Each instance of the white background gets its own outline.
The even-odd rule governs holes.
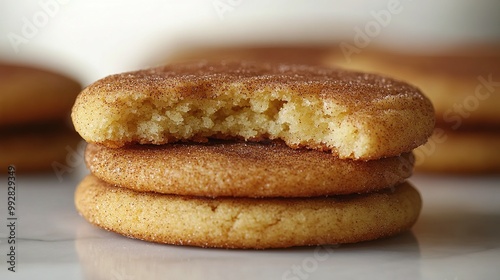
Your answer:
[[[356,34],[355,28],[364,29],[374,18],[373,14],[385,10],[391,1],[399,2],[399,13],[392,14],[386,25],[381,27],[375,36],[370,36],[370,44],[381,43],[399,48],[431,50],[443,45],[482,41],[498,41],[500,36],[500,0],[443,0],[439,1],[425,0],[355,0],[349,1],[335,0],[331,1],[281,0],[268,1],[262,0],[198,0],[182,1],[178,0],[108,1],[61,0],[1,0],[0,5],[0,59],[26,62],[60,69],[75,76],[85,85],[106,75],[147,66],[156,59],[160,63],[170,53],[178,48],[218,44],[299,42],[312,43],[332,43],[341,40],[352,40]],[[36,30],[23,35],[23,30],[32,23]],[[11,36],[22,36],[26,41],[15,44]],[[218,13],[216,6],[228,9]]]

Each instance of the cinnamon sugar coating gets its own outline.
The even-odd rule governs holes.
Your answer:
[[[303,197],[342,194],[364,193],[378,190],[399,184],[411,175],[413,167],[413,158],[411,154],[369,161],[341,160],[326,152],[303,149],[291,149],[282,143],[257,143],[219,142],[191,144],[182,143],[157,146],[153,145],[139,145],[116,149],[108,148],[93,144],[87,146],[85,156],[87,165],[92,174],[106,182],[138,191],[149,191],[172,194],[217,197],[221,196],[244,197]]]

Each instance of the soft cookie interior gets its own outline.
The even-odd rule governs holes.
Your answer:
[[[219,138],[238,137],[248,140],[258,140],[262,138],[277,139],[283,139],[289,144],[297,146],[315,143],[321,143],[326,146],[341,147],[340,154],[345,154],[352,150],[356,151],[368,144],[369,139],[361,137],[358,126],[345,116],[347,108],[333,104],[327,104],[318,100],[294,97],[286,92],[269,90],[263,91],[255,98],[238,96],[237,87],[233,87],[234,94],[229,93],[214,99],[185,99],[173,104],[168,100],[152,100],[138,96],[135,102],[131,102],[123,109],[121,114],[109,119],[109,138],[127,138],[131,135],[135,135],[145,143],[152,141],[158,143],[189,139],[204,141],[209,138]],[[111,129],[119,127],[119,123],[135,124],[121,129]]]

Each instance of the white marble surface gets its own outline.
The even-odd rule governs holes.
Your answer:
[[[205,249],[154,244],[126,238],[97,228],[89,224],[78,215],[73,206],[73,194],[75,187],[86,171],[81,166],[72,175],[66,174],[61,182],[54,174],[31,176],[17,174],[16,273],[8,271],[7,256],[9,250],[7,220],[6,177],[0,177],[1,192],[0,199],[0,279],[119,279],[123,280],[142,279],[364,279],[428,279],[451,280],[480,279],[500,279],[500,177],[451,177],[416,175],[411,180],[421,192],[424,200],[424,209],[418,222],[411,231],[395,237],[377,241],[348,245],[260,251]]]

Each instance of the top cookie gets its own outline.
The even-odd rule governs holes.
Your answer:
[[[27,66],[0,63],[0,126],[24,124],[36,122],[37,123],[58,120],[65,120],[69,115],[72,106],[76,97],[81,90],[80,84],[76,81],[68,77],[49,71]]]
[[[133,143],[148,144],[163,144],[178,141],[206,141],[210,138],[229,139],[235,138],[256,141],[263,139],[281,139],[292,148],[304,147],[332,152],[341,158],[364,159],[374,159],[402,154],[424,143],[432,132],[434,125],[434,112],[430,101],[415,88],[405,83],[375,75],[312,66],[223,61],[219,62],[197,62],[173,65],[109,76],[96,82],[85,89],[78,97],[73,108],[72,117],[76,129],[86,141],[114,148]]]

